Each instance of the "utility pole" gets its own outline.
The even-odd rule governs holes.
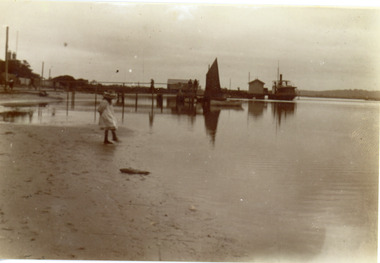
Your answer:
[[[41,76],[43,80],[44,68],[44,62],[42,62],[42,69]]]
[[[8,81],[8,40],[9,28],[7,25],[6,30],[6,38],[5,55],[5,83],[6,81],[5,86],[5,90],[7,89]]]
[[[44,70],[44,62],[42,62],[42,68],[41,79],[41,83],[40,87],[42,85],[43,87],[43,82],[44,76],[43,78]]]
[[[18,31],[16,31],[16,55],[17,57],[18,47]]]

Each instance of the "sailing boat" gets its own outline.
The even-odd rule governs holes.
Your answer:
[[[241,103],[236,101],[228,101],[225,97],[223,93],[221,88],[219,76],[219,72],[217,58],[216,58],[206,74],[206,85],[205,92],[203,100],[205,103],[209,102],[211,106],[228,107],[241,107]]]
[[[211,67],[210,66],[206,75],[206,83],[205,94],[205,98],[207,98],[215,100],[225,100],[223,92],[222,92],[219,78],[219,74],[217,58],[216,58],[213,63]]]

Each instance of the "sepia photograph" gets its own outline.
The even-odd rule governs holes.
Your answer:
[[[372,5],[302,4],[271,4],[257,1],[217,2],[163,1],[49,1],[3,0],[0,4],[0,260],[139,261],[301,263],[375,263],[378,259],[378,233],[380,105],[380,7]]]

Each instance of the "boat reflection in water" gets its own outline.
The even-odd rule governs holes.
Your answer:
[[[176,98],[167,98],[167,106],[171,108],[171,114],[180,115],[186,115],[190,117],[191,124],[195,123],[196,116],[202,114],[204,118],[205,126],[207,135],[210,136],[210,141],[214,146],[216,138],[217,128],[219,117],[222,108],[214,107],[210,107],[210,105],[206,106],[199,103],[192,104],[186,103],[177,103]]]
[[[272,102],[271,108],[272,106],[272,112],[273,116],[277,121],[280,126],[283,119],[285,119],[290,116],[294,115],[294,114],[296,110],[296,103],[290,102]]]
[[[269,101],[271,102],[263,101],[252,101],[248,102],[248,114],[254,118],[254,119],[258,119],[262,117],[265,113],[267,109],[269,103],[271,105],[271,109],[272,115],[278,125],[281,125],[281,122],[285,120],[287,117],[292,116],[295,114],[296,110],[296,103],[294,102],[283,102]]]
[[[220,109],[204,108],[203,111],[204,118],[206,130],[206,132],[210,137],[212,145],[215,145],[216,136],[218,123],[220,112],[221,111]]]

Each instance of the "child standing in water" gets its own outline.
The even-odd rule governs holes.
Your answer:
[[[112,140],[115,141],[119,141],[116,135],[117,123],[115,116],[114,111],[112,104],[112,99],[116,99],[116,95],[113,94],[109,92],[105,92],[103,95],[103,99],[97,109],[100,114],[99,124],[101,128],[105,130],[104,140],[104,144],[112,144],[112,142],[108,140],[108,131],[111,130],[112,134]]]

